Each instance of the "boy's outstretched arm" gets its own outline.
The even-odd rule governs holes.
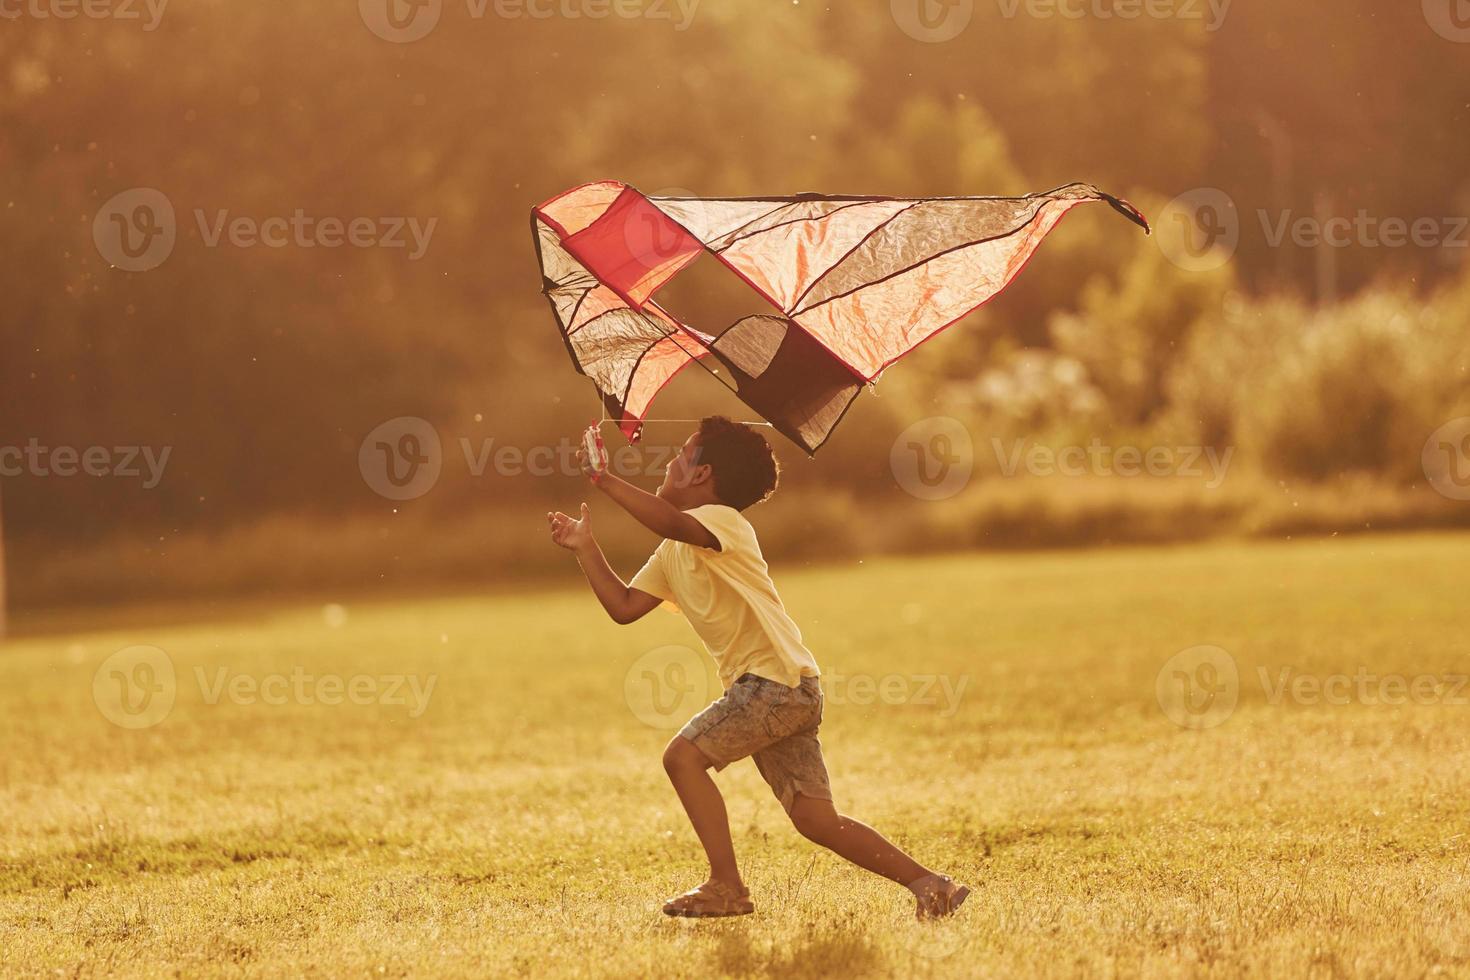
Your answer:
[[[637,621],[662,603],[660,598],[627,586],[611,568],[595,539],[590,527],[590,517],[587,503],[582,503],[580,520],[559,512],[547,514],[553,542],[562,547],[574,552],[594,593],[611,618],[617,623],[625,625]]]
[[[585,474],[594,479],[594,485],[648,529],[661,537],[719,551],[719,540],[702,523],[663,498],[634,486],[609,471],[594,475],[587,463],[585,453],[579,450],[578,458]]]

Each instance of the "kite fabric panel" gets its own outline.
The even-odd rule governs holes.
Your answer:
[[[1052,228],[1079,203],[1105,202],[1148,232],[1148,222],[1135,207],[1088,184],[1076,183],[1024,197],[967,197],[912,199],[804,194],[791,197],[710,199],[647,196],[619,181],[599,181],[574,188],[533,209],[532,225],[546,293],[576,369],[593,381],[611,418],[636,442],[654,397],[683,367],[699,362],[764,419],[811,454],[822,446],[860,391],[893,362],[998,294],[1015,278]],[[658,292],[691,263],[707,253],[749,289],[752,313],[729,325],[685,324],[656,300]]]

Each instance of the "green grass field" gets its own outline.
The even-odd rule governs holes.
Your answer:
[[[0,941],[6,974],[84,975],[841,975],[1414,976],[1470,972],[1470,693],[1456,678],[1470,670],[1470,536],[1444,535],[883,561],[775,573],[829,680],[824,740],[839,807],[886,831],[920,858],[979,887],[955,920],[919,926],[905,891],[849,867],[798,837],[748,761],[720,776],[757,915],[718,923],[665,920],[657,903],[703,878],[697,845],[658,763],[661,747],[708,683],[681,646],[698,647],[684,621],[662,610],[626,629],[607,624],[568,561],[567,591],[234,611],[160,626],[156,609],[65,632],[44,622],[0,648]],[[1224,648],[1238,666],[1238,683],[1187,654],[1164,671],[1165,694],[1184,676],[1217,692],[1176,725],[1156,687],[1166,660],[1201,644]],[[139,643],[166,651],[168,663],[130,655],[104,660]]]

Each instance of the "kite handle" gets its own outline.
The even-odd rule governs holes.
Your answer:
[[[600,423],[593,423],[584,431],[583,440],[583,446],[590,469],[589,478],[594,485],[599,484],[605,475],[608,464],[608,458],[601,434]]]
[[[1146,234],[1151,234],[1151,228],[1149,222],[1142,212],[1129,202],[1125,200],[1100,191],[1101,198],[1118,212],[1143,228]]]

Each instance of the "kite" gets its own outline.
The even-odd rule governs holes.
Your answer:
[[[824,444],[864,386],[875,382],[884,369],[1000,292],[1015,278],[1056,223],[1078,203],[1105,202],[1148,232],[1148,221],[1133,205],[1082,182],[1020,197],[901,198],[804,194],[788,197],[712,199],[645,195],[621,181],[598,181],[573,188],[532,209],[531,223],[546,294],[577,372],[593,380],[607,412],[630,441],[637,441],[654,397],[682,368],[697,361],[775,428],[812,455]],[[750,313],[718,332],[682,322],[657,301],[656,294],[684,269],[705,254],[749,288]]]

